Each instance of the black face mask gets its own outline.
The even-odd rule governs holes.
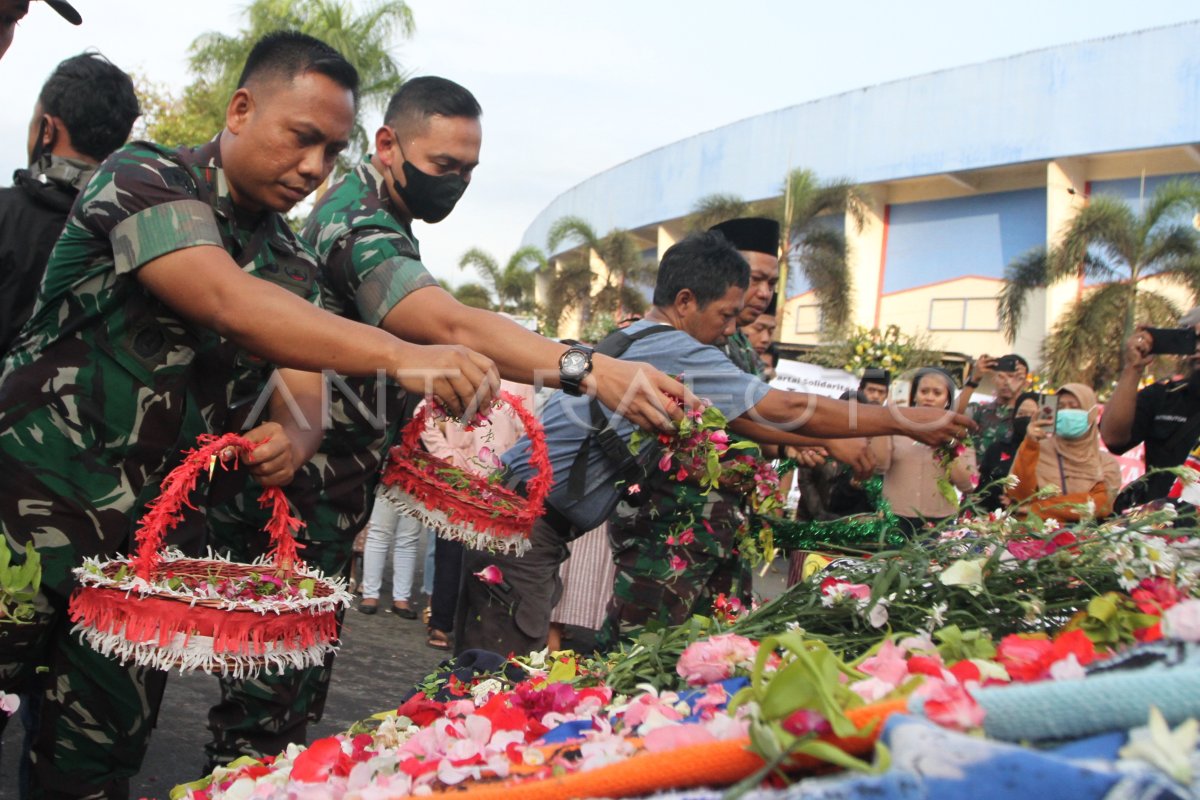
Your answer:
[[[402,186],[393,174],[394,188],[414,217],[429,223],[436,223],[448,216],[467,188],[468,183],[461,175],[453,173],[439,176],[432,176],[418,169],[409,162],[406,157],[401,169],[406,177],[406,185]]]
[[[1031,417],[1018,417],[1013,420],[1011,441],[1015,446],[1019,446],[1026,436]]]

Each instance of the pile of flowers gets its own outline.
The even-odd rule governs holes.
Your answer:
[[[172,796],[201,800],[240,797],[339,797],[352,792],[365,797],[403,796],[450,788],[468,782],[511,779],[535,780],[565,773],[585,772],[624,760],[640,752],[661,752],[697,742],[735,739],[747,735],[747,713],[724,713],[732,692],[745,683],[707,682],[699,689],[661,692],[648,688],[631,695],[617,695],[583,667],[575,654],[541,652],[512,662],[524,675],[514,682],[508,673],[482,674],[466,681],[455,677],[431,680],[394,710],[379,714],[344,734],[315,741],[307,748],[292,746],[277,757],[260,760],[243,759],[198,782],[178,788]]]
[[[719,409],[707,403],[688,409],[676,424],[677,430],[674,434],[657,433],[657,441],[664,448],[656,466],[673,481],[689,481],[698,485],[704,494],[716,488],[741,496],[748,514],[743,515],[734,537],[739,554],[751,565],[773,560],[776,554],[772,527],[762,517],[778,513],[784,502],[780,489],[780,475],[771,463],[759,457],[757,446],[752,441],[732,438],[727,431],[728,421]],[[686,546],[693,542],[696,529],[703,526],[711,534],[712,530],[707,521],[690,515],[677,521],[667,538],[667,544]],[[651,435],[635,430],[629,445],[631,452],[639,454]],[[678,571],[688,566],[685,558],[677,554],[671,558],[673,567]],[[629,487],[627,491],[636,493],[641,487]]]
[[[1200,537],[1166,505],[1107,521],[1067,525],[1002,515],[964,517],[944,526],[934,539],[858,559],[842,559],[767,605],[752,610],[718,597],[712,617],[694,617],[678,627],[644,631],[616,652],[587,658],[570,653],[538,653],[508,662],[500,673],[434,675],[398,707],[340,734],[265,760],[239,762],[174,796],[203,800],[230,797],[374,797],[420,794],[476,782],[518,783],[581,774],[653,753],[676,752],[701,743],[719,743],[756,752],[762,765],[742,786],[816,762],[857,770],[885,770],[887,750],[871,743],[888,714],[914,710],[947,729],[976,731],[987,722],[983,694],[1018,684],[1082,681],[1114,655],[1161,638],[1200,643]],[[1174,736],[1160,718],[1150,728]],[[1134,742],[1125,752],[1135,755],[1146,748]]]

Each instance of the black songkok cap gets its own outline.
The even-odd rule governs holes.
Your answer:
[[[766,218],[757,217],[730,220],[713,226],[708,230],[721,233],[737,250],[764,253],[776,258],[779,254],[780,238],[780,226],[776,220]]]
[[[890,386],[890,374],[887,370],[880,368],[867,368],[863,374],[860,383],[860,387],[866,383],[880,384],[886,386]]]

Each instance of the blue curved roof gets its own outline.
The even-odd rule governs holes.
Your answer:
[[[549,225],[564,215],[579,215],[602,231],[615,227],[630,229],[687,215],[699,197],[725,191],[750,199],[777,196],[788,166],[812,168],[818,175],[872,183],[1072,156],[1200,142],[1200,21],[1046,49],[873,86],[793,106],[743,120],[669,144],[593,176],[560,195],[536,217],[523,236],[523,243],[544,246]]]

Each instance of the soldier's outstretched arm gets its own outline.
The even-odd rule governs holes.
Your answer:
[[[523,383],[559,388],[558,360],[567,347],[530,331],[513,321],[493,312],[464,306],[440,287],[430,286],[412,292],[399,301],[382,320],[382,328],[399,337],[414,342],[463,345],[493,359],[503,378]],[[680,399],[687,405],[697,400],[682,384],[649,365],[594,355],[592,372],[584,382],[585,390],[594,393],[605,405],[646,430],[672,431],[671,420],[680,418],[682,411],[670,398]]]
[[[807,393],[772,390],[742,417],[731,422],[731,428],[740,434],[741,419],[746,418],[768,428],[779,428],[825,438],[846,438],[883,435],[903,435],[932,446],[938,446],[963,437],[978,426],[966,416],[943,410],[924,408],[908,408],[856,404],[852,412],[850,403]],[[759,435],[766,436],[766,432],[758,431]]]
[[[409,391],[436,395],[457,415],[474,403],[489,403],[500,385],[496,367],[489,358],[458,345],[422,346],[406,342],[380,329],[331,315],[282,288],[245,273],[221,247],[203,245],[175,251],[150,261],[135,272],[138,280],[163,303],[191,322],[214,331],[257,355],[283,367],[314,371],[329,369],[351,376],[371,376],[383,369]]]

